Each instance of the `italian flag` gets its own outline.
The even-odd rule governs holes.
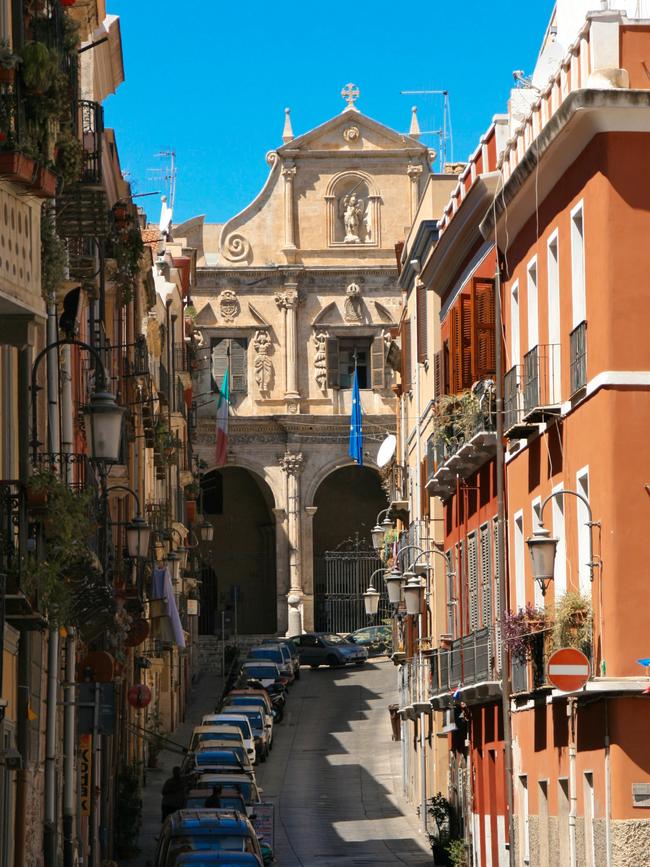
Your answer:
[[[229,402],[230,389],[229,388],[229,368],[227,366],[223,379],[219,394],[216,419],[216,466],[218,467],[226,465],[228,441],[228,424]]]

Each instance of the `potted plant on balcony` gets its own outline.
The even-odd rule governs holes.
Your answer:
[[[505,640],[509,652],[514,659],[523,664],[530,659],[539,635],[544,632],[548,624],[548,619],[545,610],[529,604],[524,608],[515,613],[507,612],[505,623]]]
[[[593,614],[590,598],[576,591],[568,591],[556,602],[555,619],[555,625],[553,635],[553,643],[556,648],[567,647],[572,647],[587,653],[591,650],[592,638]]]
[[[58,52],[48,47],[43,41],[29,41],[22,47],[22,60],[21,71],[23,82],[28,93],[34,95],[43,95],[52,85],[60,68],[60,60]]]
[[[5,84],[14,84],[16,69],[21,62],[21,57],[13,52],[7,40],[3,39],[0,42],[0,83]]]
[[[80,181],[83,167],[83,147],[80,141],[72,135],[71,130],[61,135],[57,143],[56,163],[56,167],[64,187],[72,185]]]

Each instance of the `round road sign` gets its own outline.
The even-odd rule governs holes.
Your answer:
[[[562,648],[552,653],[549,658],[547,667],[548,679],[557,689],[567,692],[577,691],[585,685],[590,675],[590,666],[589,661],[585,654],[574,648]]]

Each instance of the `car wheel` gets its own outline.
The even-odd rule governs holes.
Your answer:
[[[339,666],[341,664],[339,660],[336,656],[332,655],[327,655],[326,662],[330,668],[334,668]]]

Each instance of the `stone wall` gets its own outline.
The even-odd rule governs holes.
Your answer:
[[[611,825],[612,867],[639,867],[647,862],[650,851],[650,819],[640,819],[638,820],[612,820]],[[551,863],[556,867],[570,867],[568,839],[560,840],[559,821],[556,816],[549,816],[547,822],[547,830],[542,828],[542,822],[538,816],[529,816],[529,829],[530,867],[547,867]],[[594,841],[595,863],[599,867],[605,863],[605,819],[595,819],[594,824]],[[583,817],[576,817],[576,865],[586,865],[585,838],[585,825]],[[520,827],[517,816],[515,823],[517,850],[520,855]]]

